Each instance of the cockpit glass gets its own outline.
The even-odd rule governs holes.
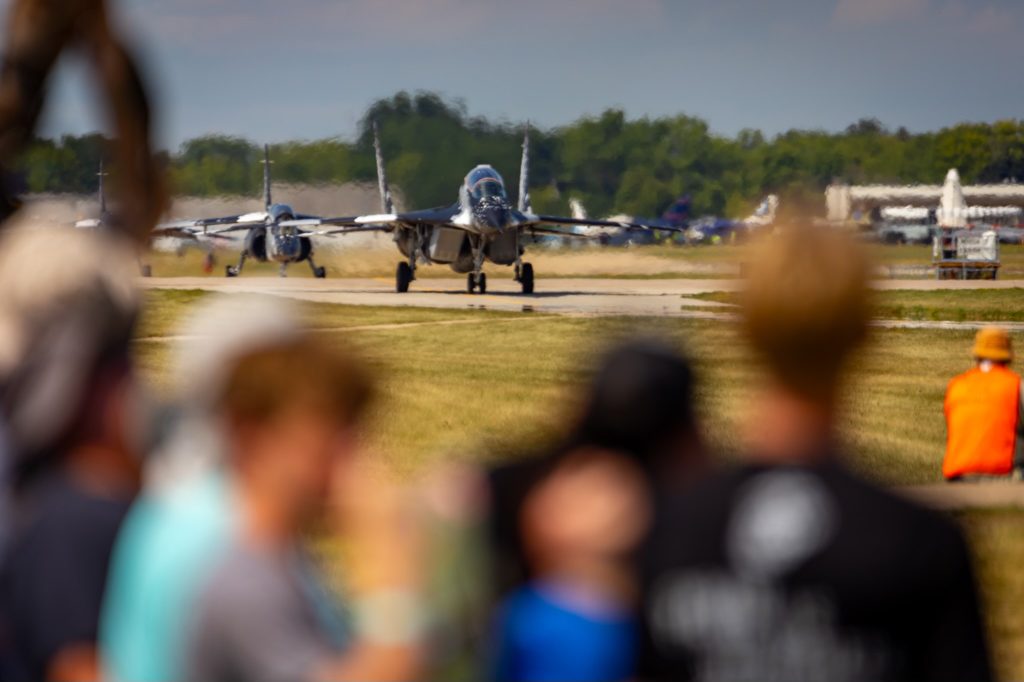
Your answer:
[[[271,217],[275,222],[283,220],[291,220],[294,216],[294,211],[290,206],[282,204],[276,204],[271,206],[269,212]]]
[[[467,177],[466,181],[470,194],[477,200],[488,197],[505,197],[504,183],[501,177],[494,169],[487,167],[480,167],[473,170]]]

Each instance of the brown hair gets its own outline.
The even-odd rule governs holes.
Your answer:
[[[785,228],[753,251],[743,298],[743,323],[747,336],[774,376],[787,388],[813,400],[828,400],[833,397],[845,359],[865,339],[870,312],[867,290],[868,262],[859,245],[835,228],[801,225]]]
[[[372,399],[373,385],[369,374],[353,354],[307,336],[301,336],[252,351],[240,357],[228,373],[218,405],[231,421],[239,423],[254,423],[268,420],[291,408],[318,412],[345,425],[356,422]]]

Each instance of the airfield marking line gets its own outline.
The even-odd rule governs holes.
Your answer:
[[[543,319],[556,319],[563,316],[545,314],[537,315],[523,313],[521,317],[507,317],[492,319],[459,319],[401,323],[388,323],[336,328],[316,328],[309,330],[316,333],[325,332],[389,330],[433,326],[454,326],[461,325],[507,323]]]
[[[492,324],[545,319],[558,319],[567,316],[559,315],[548,315],[544,314],[536,315],[525,313],[520,317],[513,317],[490,319],[470,319],[466,318],[442,320],[401,323],[387,323],[363,325],[310,328],[309,333],[339,333],[357,331],[393,330],[431,326],[444,326]],[[138,337],[133,341],[144,343],[163,343],[205,340],[212,337],[205,336],[181,334],[183,335],[166,335]]]
[[[1024,322],[1008,322],[980,320],[949,321],[941,320],[918,320],[876,319],[869,323],[872,327],[886,329],[928,330],[951,331],[973,331],[986,326],[994,325],[1003,327],[1012,332],[1024,332]],[[684,309],[670,314],[676,318],[707,320],[729,322],[738,322],[740,318],[740,313],[722,313],[706,311],[697,311]]]

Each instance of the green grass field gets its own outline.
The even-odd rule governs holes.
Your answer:
[[[689,352],[702,376],[699,398],[711,442],[727,454],[738,450],[741,416],[757,371],[733,325],[712,322],[645,318],[570,318],[487,311],[377,308],[324,305],[308,305],[311,324],[327,330],[357,327],[361,330],[348,335],[380,372],[384,386],[379,422],[371,432],[373,445],[403,468],[449,453],[477,449],[479,434],[513,443],[533,436],[541,425],[555,425],[573,406],[573,386],[609,340],[638,332],[661,336]],[[947,379],[968,367],[971,332],[920,330],[878,330],[871,348],[860,355],[847,394],[847,433],[853,461],[864,472],[887,483],[902,484],[938,481],[944,434],[941,404]],[[152,292],[138,347],[142,363],[158,386],[166,385],[173,373],[167,365],[169,343],[159,338],[172,331],[176,320],[200,292]]]
[[[660,336],[689,353],[700,373],[699,403],[709,441],[726,457],[740,450],[743,416],[759,371],[733,324],[692,320],[618,317],[584,318],[486,311],[385,308],[314,304],[305,307],[312,325],[355,346],[382,378],[382,397],[371,419],[366,445],[400,472],[412,473],[431,463],[462,458],[477,462],[519,449],[554,430],[576,408],[578,385],[609,341],[639,333]],[[969,349],[973,335],[970,331],[878,329],[854,364],[846,391],[844,430],[850,462],[860,471],[884,484],[939,482],[944,440],[942,401],[947,380],[970,366]],[[974,543],[1001,671],[1008,679],[1024,679],[1024,612],[1015,606],[1024,602],[1024,574],[1018,569],[1024,556],[1024,514],[986,512],[962,517]],[[201,292],[151,290],[137,348],[142,368],[159,392],[172,383],[168,336]],[[1019,292],[987,291],[970,300],[959,292],[945,292],[946,299],[902,292],[882,293],[878,299],[889,311],[942,310],[951,305],[971,306],[969,310],[1022,314]]]

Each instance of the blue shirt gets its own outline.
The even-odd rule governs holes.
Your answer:
[[[112,562],[101,624],[100,641],[107,676],[116,681],[153,682],[183,679],[183,660],[187,633],[194,611],[194,598],[231,537],[232,515],[228,486],[222,475],[210,472],[195,482],[162,496],[143,496],[133,506],[118,538]]]
[[[533,583],[512,594],[503,604],[497,626],[496,642],[497,648],[495,678],[500,682],[613,682],[633,677],[636,652],[636,625],[632,614],[606,603],[586,602],[571,590],[553,584]]]

